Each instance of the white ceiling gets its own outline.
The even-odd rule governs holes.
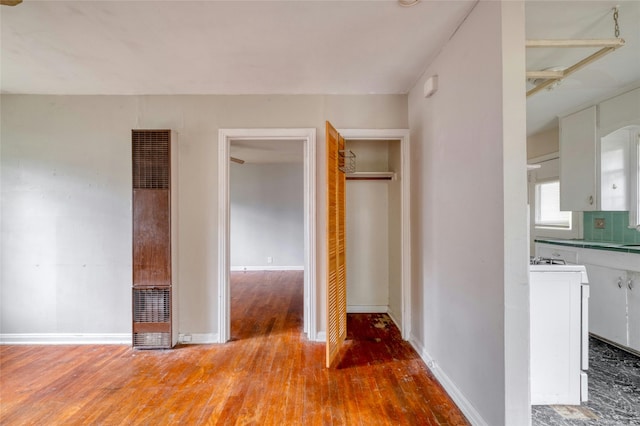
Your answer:
[[[612,9],[619,4],[619,16],[620,36],[627,42],[624,46],[569,76],[557,87],[551,91],[542,91],[528,98],[527,103],[527,115],[528,135],[557,126],[557,115],[563,115],[612,96],[632,87],[640,85],[640,1],[528,1],[526,5],[526,39],[591,39],[614,38],[614,26]],[[568,67],[594,52],[598,49],[527,49],[527,70],[538,70],[558,66]]]
[[[1,68],[0,88],[3,93],[72,94],[383,94],[406,93],[474,6],[475,1],[447,1],[425,0],[413,7],[400,7],[396,0],[200,1],[49,1],[26,0],[17,7],[0,7],[1,31]],[[608,96],[640,82],[640,1],[531,1],[526,3],[526,38],[593,38],[612,37],[611,7],[620,3],[620,26],[627,45],[570,77],[554,91],[539,93],[528,99],[528,134],[557,125],[555,117],[596,99]],[[538,69],[571,63],[573,52],[528,51],[527,69]]]
[[[474,1],[428,1],[409,8],[400,6],[395,0],[361,1],[26,1],[18,6],[2,8],[2,89],[4,93],[110,94],[391,94],[408,92],[421,73],[473,6]]]

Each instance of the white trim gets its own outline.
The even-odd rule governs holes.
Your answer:
[[[347,305],[347,313],[388,313],[388,305]]]
[[[401,330],[401,327],[394,312],[389,309],[388,309],[386,313],[390,318],[399,330]]]
[[[401,215],[402,241],[401,256],[402,262],[401,293],[401,316],[402,322],[399,326],[403,339],[407,340],[411,334],[411,245],[410,204],[410,133],[408,129],[338,129],[338,131],[345,139],[356,140],[400,140],[401,144],[401,186],[402,198]]]
[[[318,331],[316,334],[316,338],[312,341],[321,342],[326,342],[326,332],[324,331]]]
[[[408,340],[440,384],[469,421],[473,426],[488,426],[488,423],[484,420],[480,414],[471,403],[458,388],[453,380],[452,381],[412,334]]]
[[[178,342],[181,344],[214,344],[219,342],[219,338],[217,333],[180,333],[178,337]]]
[[[230,336],[229,251],[230,240],[229,225],[229,150],[231,141],[244,139],[268,141],[273,140],[298,140],[304,143],[304,245],[305,249],[304,282],[304,330],[310,340],[317,340],[316,311],[316,160],[316,128],[302,128],[290,129],[284,128],[262,129],[244,129],[219,129],[218,146],[218,304],[218,341],[223,343],[229,340]]]
[[[231,266],[229,270],[233,272],[256,271],[297,271],[304,270],[304,265],[296,266],[277,266],[270,265],[266,266]]]
[[[67,345],[114,344],[123,345],[121,344],[132,345],[132,337],[131,333],[8,333],[6,334],[0,334],[0,344],[23,345]]]

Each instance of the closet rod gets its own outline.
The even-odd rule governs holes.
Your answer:
[[[366,177],[347,176],[346,179],[347,180],[393,180],[393,177],[391,176],[368,177],[367,177]]]
[[[355,172],[353,173],[346,173],[346,180],[393,180],[397,177],[395,172]]]

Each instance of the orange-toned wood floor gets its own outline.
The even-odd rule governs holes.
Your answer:
[[[232,341],[223,345],[184,345],[172,350],[134,350],[127,346],[102,345],[88,346],[0,346],[0,425],[36,425],[208,424],[234,425],[464,425],[468,423],[410,346],[400,338],[398,331],[385,314],[349,315],[347,345],[338,369],[324,369],[324,344],[307,342],[302,331],[302,272],[248,272],[232,274]]]

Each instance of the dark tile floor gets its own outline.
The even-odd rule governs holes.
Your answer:
[[[640,358],[591,337],[590,342],[588,381],[589,389],[589,401],[578,407],[566,406],[532,406],[532,425],[537,426],[573,426],[578,425],[589,426],[593,425],[604,426],[640,425]]]

